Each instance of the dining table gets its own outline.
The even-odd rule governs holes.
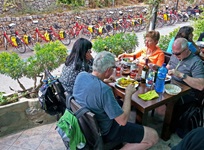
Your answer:
[[[171,124],[173,111],[175,103],[179,100],[180,97],[188,93],[191,89],[190,87],[184,84],[178,82],[172,79],[171,84],[175,84],[181,88],[181,92],[176,95],[170,95],[165,92],[161,93],[158,93],[159,97],[157,98],[155,98],[149,101],[145,101],[137,96],[139,95],[137,94],[143,94],[149,91],[154,89],[154,86],[150,87],[147,87],[145,83],[139,83],[139,86],[135,89],[137,89],[135,93],[132,96],[132,98],[131,105],[136,108],[136,111],[137,113],[135,121],[143,125],[149,125],[147,124],[148,116],[148,112],[154,110],[159,107],[163,105],[166,105],[166,109],[164,118],[163,123],[163,125],[161,133],[161,138],[166,141],[170,139],[171,133],[170,126]],[[116,82],[112,83],[109,83],[109,86],[111,86],[115,95],[115,96],[119,97],[123,100],[125,96],[125,89],[121,88],[116,85]],[[113,73],[116,79],[122,77],[123,77],[122,73],[121,76],[115,76],[115,73]],[[124,75],[127,76],[127,75],[128,74]]]

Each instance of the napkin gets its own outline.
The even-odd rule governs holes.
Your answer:
[[[148,101],[154,99],[154,98],[158,98],[159,96],[156,92],[155,90],[150,90],[152,91],[149,91],[143,94],[138,94],[138,98],[139,97],[144,100]]]

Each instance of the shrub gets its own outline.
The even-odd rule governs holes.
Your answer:
[[[52,42],[44,44],[45,45],[36,44],[35,49],[35,55],[31,56],[26,60],[24,60],[21,58],[15,53],[14,52],[10,53],[4,52],[0,53],[0,64],[1,68],[0,69],[0,73],[10,77],[18,82],[22,90],[21,92],[25,92],[29,91],[31,93],[35,93],[29,96],[31,97],[35,97],[37,92],[42,84],[42,79],[43,81],[44,76],[43,72],[47,69],[51,71],[57,68],[65,61],[67,54],[67,49],[61,42],[57,41],[53,42]],[[34,80],[34,84],[30,89],[26,89],[24,85],[20,82],[20,77],[25,77],[30,78]],[[39,86],[36,84],[40,82]],[[38,82],[36,81],[41,80]]]
[[[167,35],[163,35],[160,37],[159,44],[158,44],[160,48],[164,51],[166,51],[168,47],[170,40],[174,37],[175,37],[179,29],[180,28],[177,28],[175,29]]]
[[[194,30],[193,35],[194,33],[194,40],[197,41],[201,32],[202,34],[204,31],[204,8],[202,8],[203,12],[202,12],[197,20],[194,20],[193,24]]]
[[[137,46],[138,46],[138,41],[137,37],[135,33],[119,33],[112,36],[108,36],[104,38],[100,38],[96,39],[93,43],[93,50],[96,52],[100,52],[106,50],[111,52],[117,56],[122,53],[127,52],[132,52],[133,49]]]

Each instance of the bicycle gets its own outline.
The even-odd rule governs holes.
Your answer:
[[[81,20],[79,21],[77,21],[73,23],[69,24],[67,28],[68,28],[68,32],[67,32],[71,39],[78,37],[78,36],[81,37],[88,38],[86,39],[91,40],[92,36],[92,33],[88,30],[88,26],[84,24],[80,23],[82,22],[79,22],[84,20],[80,17],[78,15],[76,18],[77,20]],[[71,25],[73,24],[75,24],[72,28]]]
[[[21,53],[25,53],[26,49],[25,45],[18,35],[15,34],[14,31],[11,30],[11,27],[12,29],[15,25],[16,24],[12,23],[7,27],[9,27],[11,35],[9,36],[6,31],[6,28],[4,27],[2,27],[3,33],[3,38],[4,46],[5,50],[8,50],[8,44],[9,44],[16,50]]]
[[[35,42],[33,37],[32,39],[32,36],[27,34],[27,31],[24,29],[21,30],[25,33],[24,34],[20,39],[22,40],[26,47],[28,47],[32,52],[34,50]],[[15,33],[18,37],[19,34],[18,31],[15,31]]]
[[[109,26],[104,22],[103,18],[101,18],[100,16],[95,18],[96,22],[93,26],[92,28],[93,28],[94,37],[100,36],[101,37],[111,36],[109,34],[109,31],[111,34],[111,27],[108,27]],[[108,28],[107,30],[107,26]]]
[[[35,43],[40,42],[41,42],[40,39],[46,42],[54,41],[53,35],[51,30],[47,28],[41,28],[45,31],[43,35],[41,32],[40,32],[38,27],[36,27],[35,32]],[[35,24],[38,24],[38,21],[36,20],[32,22]]]
[[[53,26],[50,26],[50,30],[52,31],[53,39],[54,41],[56,37],[59,41],[61,41],[64,45],[68,46],[71,42],[71,40],[68,34],[62,29],[61,28],[61,27],[56,24],[53,24]],[[58,32],[58,33],[53,29],[55,28],[56,29],[60,29]]]
[[[121,32],[125,32],[125,30],[122,26],[120,21],[118,20],[114,20],[111,15],[107,14],[106,13],[105,22],[106,20],[107,29],[110,35],[110,31],[112,34],[120,33]]]

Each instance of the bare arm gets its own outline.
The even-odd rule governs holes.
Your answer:
[[[121,125],[124,126],[125,126],[128,120],[131,108],[131,99],[132,95],[136,90],[134,85],[132,84],[131,84],[126,88],[124,102],[122,108],[124,112],[119,116],[115,118],[116,122]]]
[[[188,76],[184,79],[182,80],[189,85],[189,86],[193,88],[201,91],[204,90],[204,78],[194,78],[187,75]],[[169,75],[173,75],[176,76],[180,78],[182,78],[183,74],[183,73],[180,72],[173,69],[171,70],[169,70],[168,73]]]

